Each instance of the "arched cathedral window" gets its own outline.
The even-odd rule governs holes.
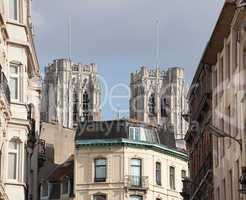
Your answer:
[[[78,121],[78,95],[76,91],[74,91],[73,96],[73,121],[76,122]]]
[[[155,99],[155,95],[156,94],[152,93],[149,98],[149,105],[148,103],[149,109],[149,114],[150,116],[154,116],[155,114],[155,105],[156,107]]]
[[[88,93],[87,92],[86,90],[83,94],[83,114],[84,120],[88,120],[89,118],[89,102],[90,102]]]
[[[165,97],[162,97],[161,100],[161,117],[167,117],[167,101]]]

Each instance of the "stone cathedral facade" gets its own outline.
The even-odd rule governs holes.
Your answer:
[[[101,92],[99,80],[97,74],[97,69],[95,64],[84,65],[80,64],[75,64],[71,61],[67,59],[59,59],[48,65],[45,69],[45,77],[43,83],[42,108],[41,116],[43,121],[56,123],[64,127],[68,128],[72,128],[76,127],[79,121],[90,120],[94,120],[96,121],[100,119],[101,112],[100,111],[100,102]]]
[[[184,69],[176,67],[174,68],[170,68],[166,71],[158,68],[154,69],[150,69],[146,67],[142,66],[140,70],[135,73],[131,73],[130,87],[131,91],[130,106],[130,118],[148,123],[157,124],[163,126],[167,126],[172,127],[175,134],[176,140],[182,143],[188,127],[185,121],[182,116],[187,110],[187,103],[186,96],[187,92],[185,88],[184,75]]]

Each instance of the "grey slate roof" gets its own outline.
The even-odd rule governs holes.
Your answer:
[[[105,139],[103,140],[112,139],[129,139],[129,127],[140,127],[152,129],[155,129],[159,142],[158,144],[164,145],[170,148],[176,148],[174,134],[172,131],[169,131],[160,126],[156,126],[149,124],[132,120],[126,119],[119,119],[121,120],[101,121],[93,121],[81,122],[76,132],[75,140],[77,141],[82,140],[92,140]]]

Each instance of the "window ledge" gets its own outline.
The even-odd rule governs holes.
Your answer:
[[[26,184],[22,182],[19,182],[15,180],[11,180],[9,179],[7,180],[6,180],[5,184],[8,185],[13,185],[26,187]]]
[[[19,26],[25,28],[26,27],[25,24],[22,23],[17,20],[11,19],[12,18],[7,18],[7,24],[9,24]]]

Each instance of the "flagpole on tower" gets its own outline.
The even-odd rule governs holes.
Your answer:
[[[160,63],[160,44],[159,46],[160,40],[160,23],[158,19],[156,21],[156,46],[155,44],[156,48],[156,67],[158,70]]]
[[[71,36],[72,38],[71,33],[72,26],[71,23],[71,18],[69,15],[68,22],[68,56],[69,60],[71,60],[71,56],[72,52],[71,54],[72,49],[72,45]]]

